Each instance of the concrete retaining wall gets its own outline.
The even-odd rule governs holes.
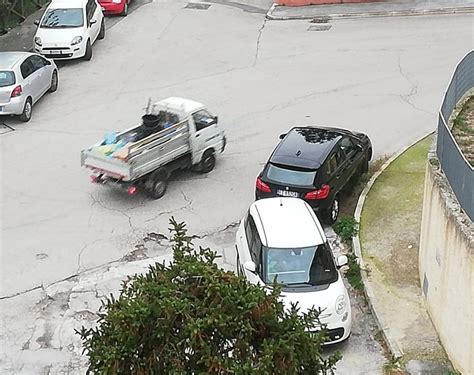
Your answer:
[[[474,374],[474,302],[474,246],[473,223],[461,210],[447,181],[437,167],[428,163],[425,181],[422,222],[420,243],[419,262],[420,278],[429,313],[443,345],[454,367],[464,374]]]

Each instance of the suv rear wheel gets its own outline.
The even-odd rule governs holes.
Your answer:
[[[340,196],[336,195],[332,202],[330,206],[326,211],[324,216],[324,220],[329,224],[333,224],[336,222],[339,215],[339,207],[340,209],[339,201],[339,197]]]

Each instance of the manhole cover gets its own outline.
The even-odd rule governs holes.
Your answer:
[[[188,3],[185,7],[185,8],[192,9],[203,10],[207,10],[211,5],[212,4],[202,3]]]
[[[312,25],[306,30],[309,31],[328,31],[333,26],[329,25]]]
[[[318,16],[320,17],[316,17],[311,20],[310,23],[327,23],[331,18],[327,16]]]
[[[4,123],[0,123],[0,135],[3,134],[5,134],[11,132],[15,130],[14,128]]]

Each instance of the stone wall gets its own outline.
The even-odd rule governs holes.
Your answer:
[[[473,224],[467,215],[463,213],[451,189],[447,180],[439,169],[435,155],[431,153],[426,170],[419,259],[419,267],[420,277],[428,311],[442,343],[454,367],[464,374],[474,374],[474,302],[474,228]]]

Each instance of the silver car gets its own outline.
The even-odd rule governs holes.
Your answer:
[[[28,122],[31,118],[33,105],[47,92],[53,92],[57,90],[58,86],[58,68],[54,62],[38,54],[26,52],[0,52],[0,115],[17,115],[21,121]]]

